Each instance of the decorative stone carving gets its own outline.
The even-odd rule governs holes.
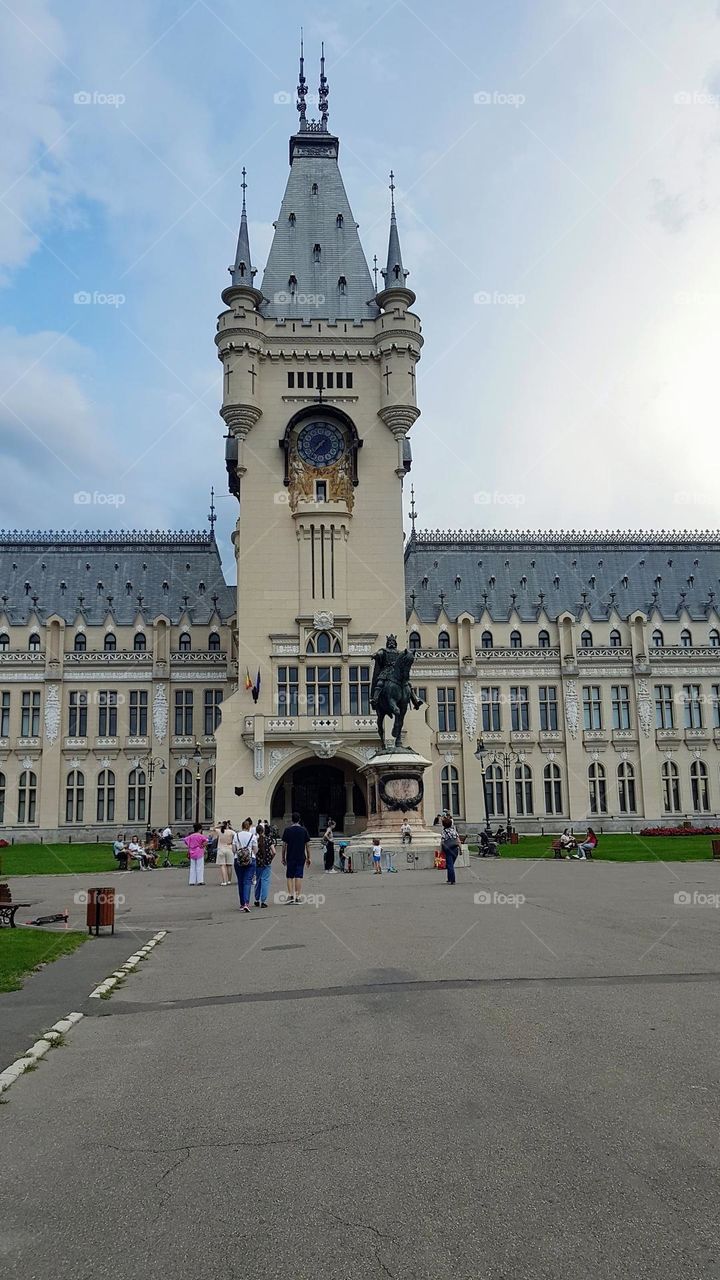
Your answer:
[[[29,756],[25,756],[20,759],[21,770],[28,770],[32,769],[33,765],[33,759]]]
[[[576,738],[579,725],[579,701],[576,684],[575,680],[568,680],[565,687],[565,712],[567,725],[572,738]]]
[[[310,744],[316,756],[323,759],[328,759],[333,757],[343,742],[339,739],[322,739],[320,740],[311,740]]]
[[[301,503],[313,503],[315,499],[315,482],[318,480],[327,482],[328,501],[336,503],[345,502],[348,513],[352,513],[355,497],[350,456],[346,451],[340,459],[331,465],[311,468],[306,466],[293,446],[288,457],[288,500],[291,511],[295,513]]]
[[[368,643],[349,643],[349,653],[351,654],[358,655],[371,654],[373,650],[373,646]]]
[[[108,769],[111,765],[112,762],[109,756],[104,756],[99,759],[98,763],[101,769]]]
[[[44,716],[44,728],[46,741],[52,745],[57,740],[59,733],[61,716],[59,690],[59,685],[52,684],[47,687],[45,699]]]
[[[153,700],[153,706],[152,715],[154,732],[158,742],[162,743],[167,733],[168,725],[168,703],[166,691],[163,685],[158,685]]]
[[[327,630],[333,628],[334,624],[334,613],[328,610],[319,610],[314,613],[313,618],[313,626],[319,630]]]
[[[263,778],[265,773],[264,752],[264,743],[260,742],[254,742],[253,747],[254,777],[259,780]]]
[[[647,680],[641,678],[638,682],[637,695],[637,713],[639,722],[645,737],[649,737],[652,729],[653,713],[653,706],[648,684]]]
[[[462,696],[462,710],[463,722],[466,734],[471,739],[476,736],[477,720],[478,709],[477,702],[477,695],[474,686],[469,680],[463,683]]]
[[[280,748],[276,747],[271,749],[269,753],[269,765],[268,772],[271,774],[281,765],[282,761],[292,754],[293,748]]]

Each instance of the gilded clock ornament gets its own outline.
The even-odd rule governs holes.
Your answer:
[[[305,464],[314,468],[329,467],[340,460],[345,451],[345,441],[342,431],[332,423],[321,421],[311,421],[302,428],[297,437],[297,450],[300,457]]]

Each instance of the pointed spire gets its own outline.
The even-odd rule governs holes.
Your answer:
[[[415,502],[415,493],[414,486],[411,486],[411,504],[410,508],[411,530],[411,537],[414,542],[416,536],[416,526],[417,512]]]
[[[210,534],[211,540],[214,540],[215,534],[215,524],[217,519],[214,501],[214,487],[211,487],[210,500],[210,508],[208,517],[208,521],[210,525]]]
[[[329,108],[328,104],[329,94],[329,87],[325,72],[324,41],[321,45],[320,74],[319,91],[318,103],[320,111],[320,125],[322,131],[327,132],[329,116]]]
[[[394,174],[391,170],[389,187],[391,194],[391,216],[388,248],[387,267],[381,271],[384,283],[383,294],[393,290],[402,290],[409,300],[414,301],[415,296],[407,286],[406,281],[409,272],[404,269],[402,260],[394,199],[395,184],[394,179]]]
[[[303,29],[301,29],[299,76],[297,91],[297,102],[296,104],[300,119],[299,131],[304,132],[307,126],[306,115],[306,107],[307,85],[304,73],[304,44]]]
[[[245,166],[242,170],[242,204],[240,226],[236,252],[234,264],[228,268],[231,276],[231,285],[222,292],[223,301],[228,301],[227,295],[238,289],[249,291],[252,295],[255,303],[260,302],[261,296],[260,291],[255,289],[253,281],[256,274],[256,269],[252,267],[250,250],[246,203],[246,193],[247,187]]]

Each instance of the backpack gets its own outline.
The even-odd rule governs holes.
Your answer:
[[[444,853],[457,853],[461,847],[458,839],[451,831],[446,829],[443,833],[441,839],[441,847]]]
[[[248,832],[243,832],[236,835],[237,844],[237,848],[235,852],[235,857],[241,867],[248,867],[252,861],[251,847],[252,843],[252,835]],[[242,844],[243,836],[247,837],[247,843]]]

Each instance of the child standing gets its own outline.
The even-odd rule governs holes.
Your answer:
[[[379,837],[375,836],[372,841],[372,857],[374,869],[374,874],[382,874],[381,864],[382,854],[382,848]]]

